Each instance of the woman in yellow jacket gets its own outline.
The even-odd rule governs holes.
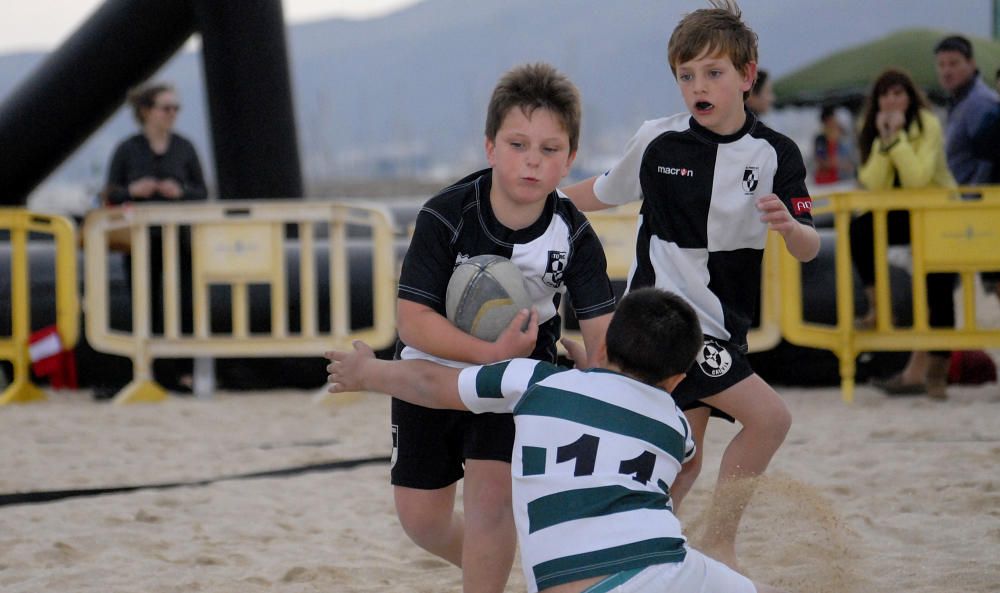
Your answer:
[[[879,76],[869,97],[858,144],[862,162],[857,175],[863,187],[872,190],[883,190],[893,188],[955,187],[956,183],[948,169],[944,149],[942,127],[907,73],[890,68]],[[950,352],[914,352],[903,371],[890,379],[875,383],[891,394],[916,394],[926,392],[933,398],[945,398],[948,366],[950,359]],[[852,256],[870,303],[867,315],[857,321],[864,329],[874,325],[874,258],[872,213],[868,212],[853,220],[850,231]],[[953,293],[955,274],[939,273],[927,275],[928,307],[931,327],[954,327]],[[891,211],[888,216],[889,245],[906,245],[910,243],[909,213],[905,211]]]

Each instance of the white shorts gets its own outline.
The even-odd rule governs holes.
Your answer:
[[[639,571],[627,571],[611,575],[581,593],[756,593],[756,588],[750,580],[727,566],[689,547],[685,559],[682,563],[670,563],[653,565]]]

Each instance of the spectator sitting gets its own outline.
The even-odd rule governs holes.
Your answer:
[[[827,184],[854,178],[854,159],[852,146],[843,128],[837,119],[835,107],[830,104],[822,108],[820,117],[821,129],[814,141],[814,158],[816,163],[815,180],[817,184]]]
[[[895,188],[954,187],[955,183],[946,163],[940,122],[927,107],[924,99],[908,74],[900,70],[888,69],[878,77],[869,96],[858,144],[862,162],[858,176],[861,185],[870,190],[884,190]],[[932,398],[945,399],[950,352],[913,352],[902,373],[876,384],[890,394],[913,394],[926,392]],[[858,321],[859,327],[870,328],[875,324],[873,214],[869,212],[854,219],[850,227],[851,254],[864,285],[869,304],[868,314]],[[927,274],[927,295],[931,327],[954,327],[954,273]],[[888,244],[910,244],[910,220],[908,211],[889,211],[888,216]]]

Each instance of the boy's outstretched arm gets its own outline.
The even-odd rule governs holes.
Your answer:
[[[779,197],[773,193],[757,198],[757,208],[761,213],[760,220],[768,225],[769,229],[776,231],[783,237],[787,249],[796,259],[802,262],[808,262],[815,258],[820,248],[820,237],[813,227],[803,224],[794,219]]]
[[[384,361],[376,359],[371,347],[360,340],[355,340],[351,351],[329,351],[324,356],[332,362],[327,366],[328,374],[329,392],[334,393],[357,391],[370,391],[388,394],[413,404],[430,408],[467,410],[458,393],[458,377],[460,370],[422,360]]]
[[[597,178],[596,176],[577,183],[560,189],[564,193],[568,196],[575,206],[580,210],[586,212],[607,209],[613,206],[600,201],[597,197],[594,190],[594,185]]]
[[[586,351],[586,366],[582,368],[591,368],[600,366],[604,363],[601,359],[602,349],[613,313],[609,313],[593,318],[579,321],[580,328]],[[581,365],[584,361],[573,360]]]
[[[590,366],[586,349],[583,345],[566,337],[561,337],[560,342],[566,350],[567,356],[574,364],[574,368],[584,370]]]

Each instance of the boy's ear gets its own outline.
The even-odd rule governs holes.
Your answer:
[[[752,88],[757,76],[758,64],[751,61],[744,67],[744,76],[743,85],[741,86],[741,90],[748,93]]]
[[[672,393],[678,384],[686,377],[686,373],[680,373],[665,379],[659,383],[659,386],[669,393]]]
[[[495,167],[495,151],[496,145],[495,140],[490,138],[486,135],[484,144],[486,157],[488,162],[491,167]]]
[[[577,155],[577,151],[575,150],[569,153],[564,172],[563,177],[569,174],[573,163]]]

